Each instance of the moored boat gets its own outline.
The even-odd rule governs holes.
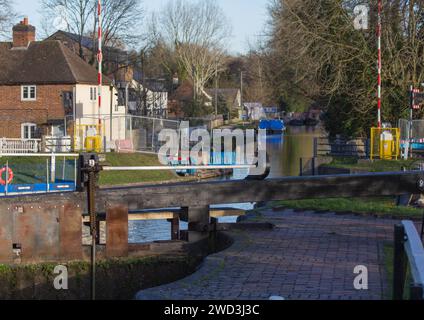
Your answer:
[[[264,119],[260,121],[259,125],[259,129],[265,130],[268,132],[266,133],[275,134],[279,134],[283,133],[286,129],[286,127],[284,121],[279,119],[270,120],[266,119]]]

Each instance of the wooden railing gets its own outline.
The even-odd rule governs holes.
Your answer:
[[[18,154],[35,153],[39,152],[39,147],[41,140],[37,139],[18,139],[0,138],[0,154]]]

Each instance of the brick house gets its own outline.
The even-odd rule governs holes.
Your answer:
[[[59,41],[35,41],[35,28],[28,23],[27,17],[13,28],[13,42],[0,42],[0,138],[40,139],[44,136],[67,136],[73,134],[74,123],[89,125],[99,120],[89,118],[99,114],[97,99],[97,70],[82,59]],[[125,108],[118,106],[116,90],[109,78],[103,77],[102,99],[104,107],[100,112],[101,116],[125,116]],[[116,140],[122,139],[120,132],[116,132],[117,125],[112,129],[105,126],[104,135]]]

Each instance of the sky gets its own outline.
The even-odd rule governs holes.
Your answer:
[[[229,51],[234,54],[247,52],[249,41],[254,42],[261,34],[267,18],[267,14],[266,7],[269,0],[216,0],[223,9],[232,22],[233,37],[229,43]],[[41,30],[41,22],[40,5],[38,0],[14,0],[16,11],[23,16],[28,16],[31,24]],[[169,0],[143,0],[144,7],[147,12],[158,10]]]

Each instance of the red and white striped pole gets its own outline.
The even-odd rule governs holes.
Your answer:
[[[378,0],[378,22],[377,31],[378,53],[378,91],[377,95],[378,101],[378,128],[382,127],[381,113],[381,109],[382,87],[382,78],[381,74],[382,68],[382,53],[381,49],[382,27],[382,0]]]
[[[98,62],[98,106],[99,122],[99,126],[100,126],[99,130],[101,130],[102,121],[101,118],[102,93],[102,63],[103,59],[102,52],[102,5],[101,0],[98,0],[98,9],[97,7],[98,13],[98,52],[97,56]],[[99,132],[99,135],[101,135],[101,132]]]

